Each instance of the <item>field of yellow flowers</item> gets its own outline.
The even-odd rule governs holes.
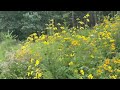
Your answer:
[[[116,15],[114,18],[104,17],[104,21],[100,24],[95,26],[91,29],[88,28],[90,27],[86,24],[91,21],[88,20],[89,14],[85,15],[87,16],[82,17],[87,21],[83,22],[78,18],[76,19],[78,23],[77,27],[73,27],[69,29],[67,26],[61,25],[59,22],[56,26],[54,23],[54,20],[50,20],[49,24],[46,24],[47,35],[43,33],[40,37],[35,33],[31,34],[23,44],[21,44],[19,49],[15,51],[14,58],[14,63],[11,64],[9,70],[10,75],[5,74],[7,78],[13,78],[34,79],[119,79],[120,77],[120,38],[119,40],[120,34],[120,16]]]

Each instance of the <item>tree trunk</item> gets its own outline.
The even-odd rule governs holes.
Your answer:
[[[94,12],[95,24],[97,24],[97,14],[95,10]]]
[[[75,26],[74,19],[74,11],[70,12],[72,13],[72,26],[74,27]]]
[[[90,11],[90,23],[91,27],[95,25],[95,22],[94,11]]]

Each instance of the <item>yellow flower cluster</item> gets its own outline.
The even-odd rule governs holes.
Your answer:
[[[93,75],[91,74],[89,74],[88,77],[88,79],[93,79]]]
[[[78,41],[77,40],[73,40],[71,43],[71,45],[75,46],[79,46],[80,45]]]
[[[31,57],[28,68],[27,70],[28,70],[27,74],[28,78],[39,79],[42,77],[42,70],[41,72],[40,68],[38,68],[38,64],[39,66],[41,59],[42,61],[42,58],[38,60],[36,60],[32,58]]]
[[[80,70],[80,74],[83,75],[84,75],[84,70]]]

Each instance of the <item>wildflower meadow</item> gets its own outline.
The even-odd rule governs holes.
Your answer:
[[[0,78],[7,79],[61,79],[120,79],[120,25],[120,17],[119,15],[115,15],[114,17],[105,16],[102,23],[96,24],[93,28],[89,27],[88,23],[91,22],[89,18],[91,14],[87,13],[88,14],[84,15],[82,19],[80,18],[76,18],[77,26],[74,26],[70,28],[63,23],[58,22],[56,23],[54,19],[50,19],[45,28],[46,32],[47,33],[43,32],[39,35],[35,32],[30,34],[24,41],[20,42],[15,40],[12,35],[7,34],[5,35],[9,35],[9,38],[4,40],[5,41],[0,44],[0,64],[1,62],[0,69]],[[4,47],[6,50],[8,51],[4,51]],[[9,43],[12,42],[12,44]]]

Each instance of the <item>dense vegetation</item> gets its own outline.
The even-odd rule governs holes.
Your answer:
[[[1,12],[1,21],[0,46],[0,78],[7,78],[14,79],[12,78],[23,79],[120,79],[120,42],[119,38],[120,34],[120,19],[119,12],[115,11],[108,12],[98,11],[89,11],[84,12],[76,11],[62,11],[64,12],[56,11],[26,12],[27,11],[22,12],[19,11],[15,12]]]

